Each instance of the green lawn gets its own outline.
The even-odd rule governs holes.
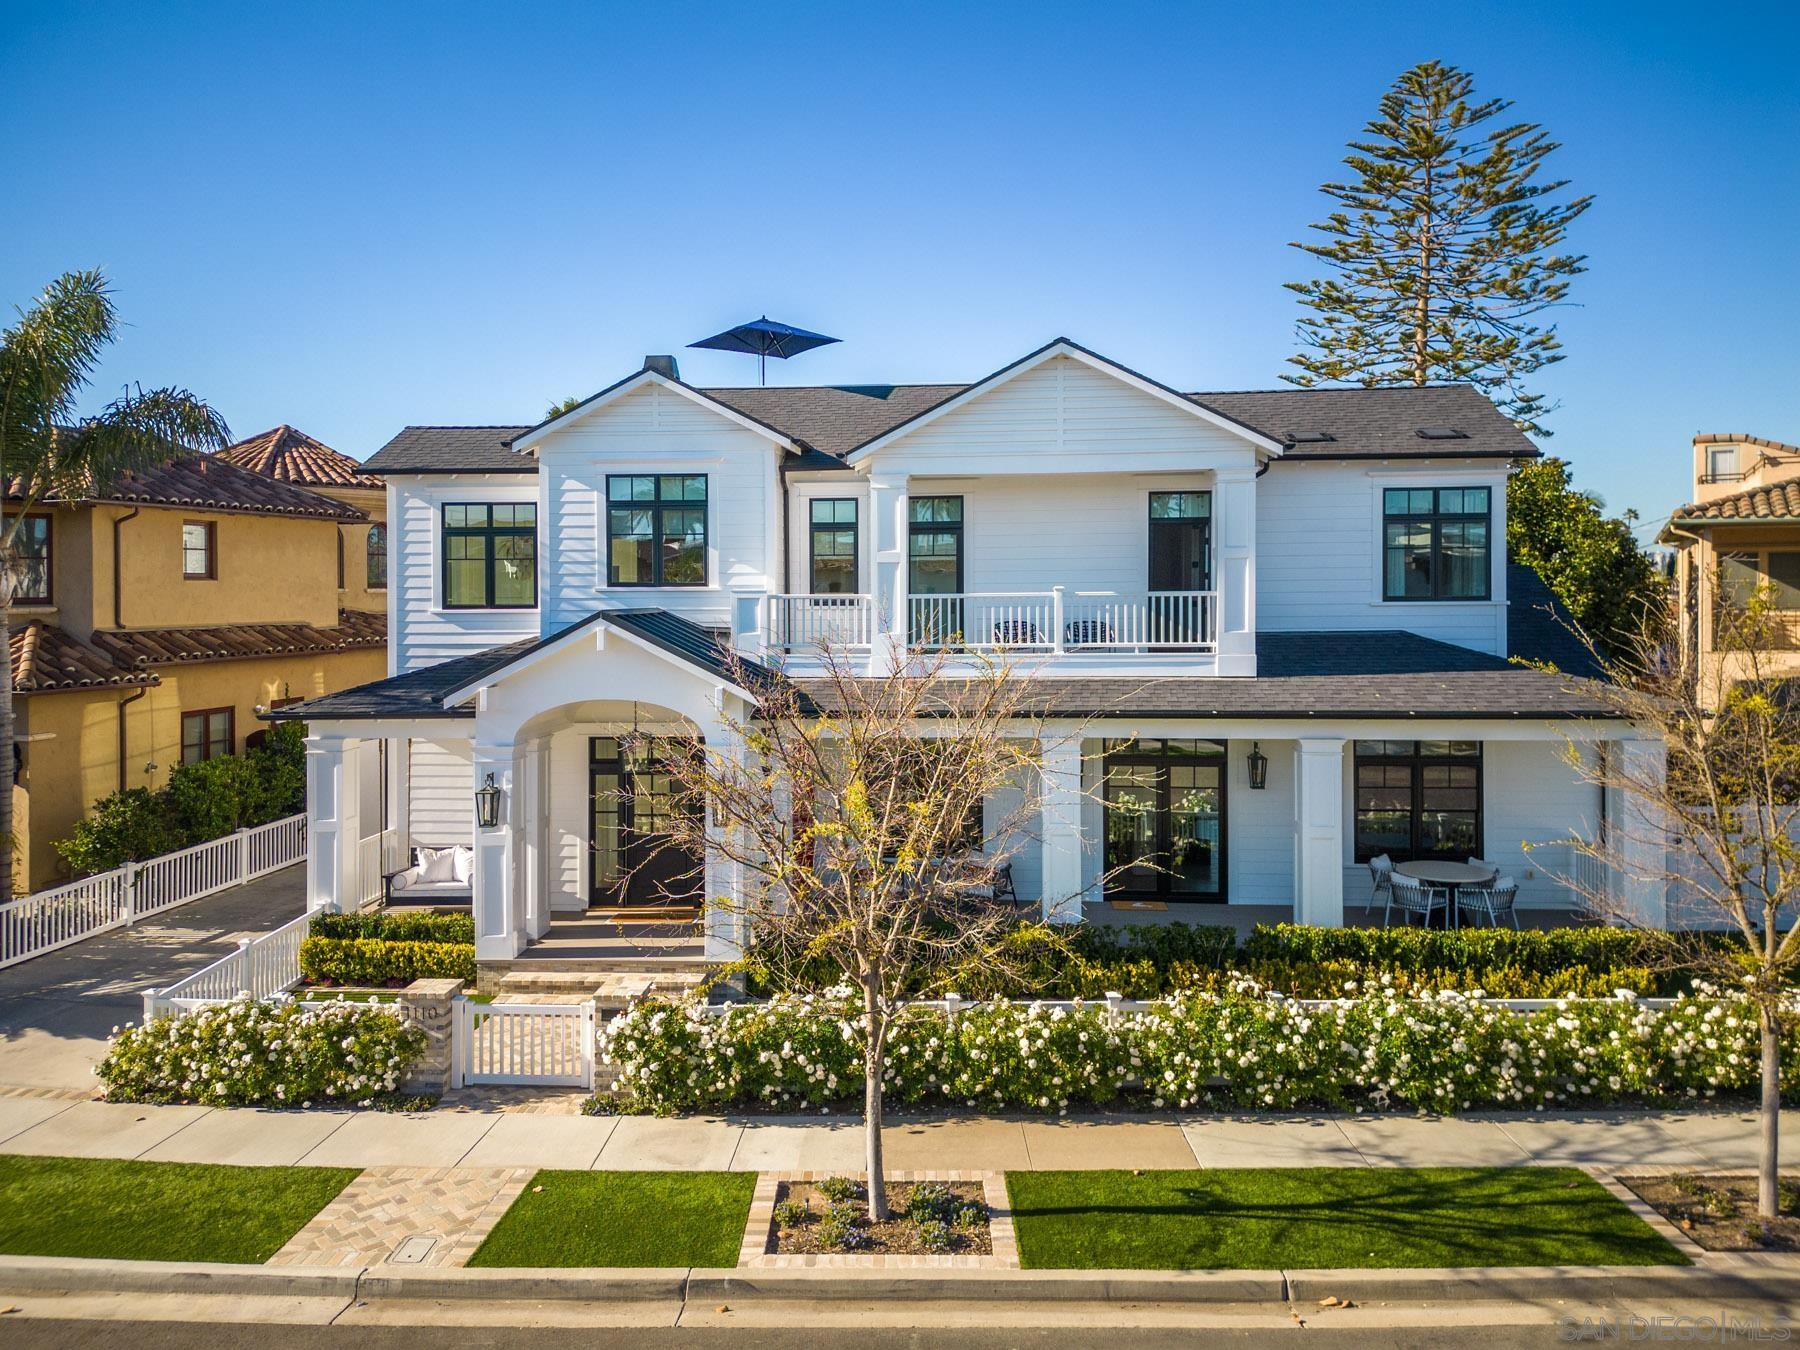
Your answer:
[[[469,1262],[472,1267],[735,1267],[756,1178],[754,1173],[606,1172],[542,1170],[501,1219]]]
[[[0,1156],[0,1251],[9,1254],[149,1260],[260,1263],[266,1261],[357,1175],[357,1169],[225,1166],[50,1157]]]
[[[1446,1267],[1492,1265],[1688,1264],[1684,1258],[1590,1177],[1574,1168],[1350,1168],[1012,1172],[1007,1177],[1022,1261],[1026,1268],[1259,1269]]]

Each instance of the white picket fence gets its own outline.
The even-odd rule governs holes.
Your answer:
[[[552,1085],[592,1088],[594,1081],[596,1038],[595,1008],[592,1002],[573,1004],[486,1004],[460,999],[456,1003],[452,1037],[453,1087],[486,1084]]]
[[[164,1015],[179,1016],[194,1009],[246,997],[261,1001],[286,992],[300,983],[299,949],[308,932],[312,915],[304,913],[282,926],[253,938],[240,939],[235,950],[168,987],[143,992],[145,1021]]]
[[[225,890],[302,861],[305,856],[305,816],[295,815],[151,859],[71,882],[0,906],[0,969],[130,924],[134,921]]]

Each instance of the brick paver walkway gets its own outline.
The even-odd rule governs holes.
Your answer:
[[[442,1168],[378,1167],[365,1171],[268,1261],[272,1265],[360,1267],[387,1264],[430,1266],[463,1266],[534,1174],[534,1168]]]

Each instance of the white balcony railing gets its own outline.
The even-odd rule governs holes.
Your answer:
[[[1130,593],[1109,591],[1069,591],[1059,587],[1044,593],[968,593],[909,597],[909,644],[917,649],[1004,650],[1053,652],[1182,650],[1209,651],[1216,650],[1218,598],[1212,591],[1161,591]]]
[[[874,596],[859,594],[773,595],[769,597],[768,641],[772,648],[791,651],[828,646],[840,648],[866,648],[872,644],[877,626]]]

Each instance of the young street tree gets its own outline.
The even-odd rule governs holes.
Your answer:
[[[129,389],[94,416],[78,416],[77,406],[106,348],[116,339],[118,322],[105,277],[93,270],[62,274],[0,336],[0,483],[4,483],[4,502],[0,506],[0,643],[10,650],[10,613],[26,561],[19,555],[19,533],[30,511],[46,502],[74,502],[90,497],[124,472],[156,463],[172,454],[220,448],[230,440],[227,426],[217,412],[181,388]],[[8,856],[0,869],[0,904],[13,898],[13,754],[0,752],[0,838]],[[10,660],[0,663],[0,748],[13,745],[15,718]]]
[[[737,680],[760,699],[752,719],[730,729],[747,751],[740,759],[726,747],[694,744],[666,759],[674,793],[695,806],[674,814],[663,848],[725,864],[739,876],[736,897],[708,896],[709,920],[750,926],[757,966],[776,990],[817,989],[822,973],[852,988],[860,1005],[864,1039],[866,1153],[870,1218],[887,1217],[882,1131],[887,1042],[903,998],[943,987],[952,974],[978,960],[988,969],[1008,963],[1002,935],[1019,923],[1018,909],[999,894],[1008,865],[1026,843],[1041,836],[1040,722],[1024,708],[1024,684],[998,663],[965,677],[946,675],[942,661],[876,679],[858,673],[836,653],[827,652],[823,674],[803,682]]]
[[[1526,387],[1534,372],[1562,358],[1555,328],[1531,322],[1542,311],[1565,302],[1571,278],[1583,271],[1583,256],[1560,251],[1570,224],[1589,208],[1592,196],[1564,197],[1567,180],[1539,180],[1546,158],[1559,146],[1536,124],[1504,120],[1510,100],[1475,100],[1472,76],[1454,67],[1428,60],[1404,72],[1380,101],[1378,116],[1349,147],[1350,181],[1321,185],[1339,207],[1312,228],[1325,238],[1293,244],[1329,266],[1325,277],[1288,284],[1310,311],[1297,326],[1306,349],[1289,359],[1303,373],[1284,377],[1302,386],[1341,382],[1371,386],[1470,381],[1496,400],[1521,428],[1544,436],[1545,398]]]
[[[1571,746],[1567,757],[1585,779],[1627,804],[1595,838],[1562,841],[1599,865],[1598,875],[1659,884],[1667,888],[1669,932],[1650,945],[1671,968],[1687,970],[1750,1001],[1759,1022],[1760,1050],[1759,1214],[1770,1221],[1777,1216],[1781,1042],[1800,1008],[1795,985],[1800,976],[1800,706],[1769,661],[1776,626],[1766,593],[1742,609],[1722,609],[1715,621],[1715,647],[1709,652],[1674,651],[1664,640],[1672,627],[1637,638],[1632,650],[1608,661],[1609,681],[1592,690],[1602,705],[1664,741],[1667,759],[1626,753],[1595,755]],[[1648,917],[1622,906],[1613,886],[1570,878],[1591,909],[1607,922],[1655,926]]]

